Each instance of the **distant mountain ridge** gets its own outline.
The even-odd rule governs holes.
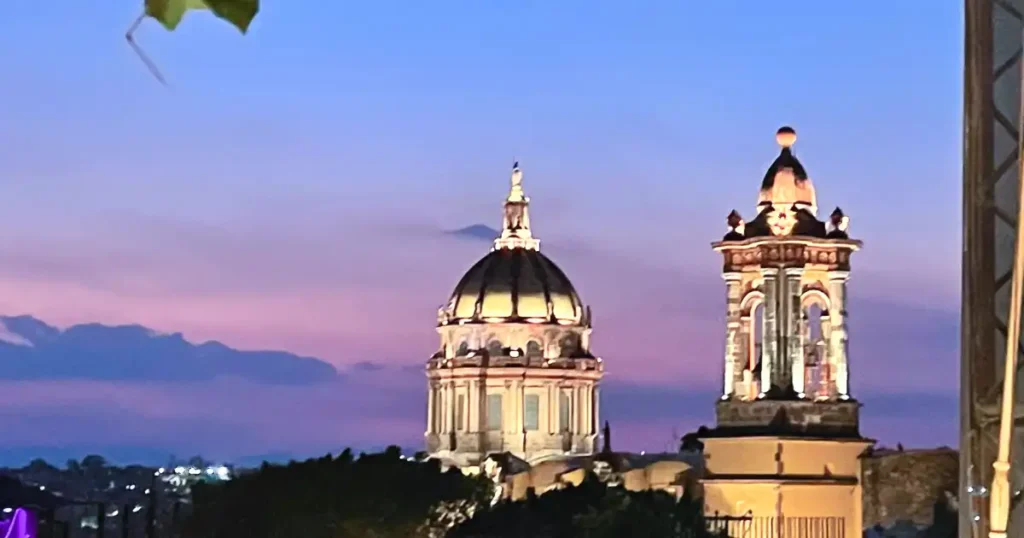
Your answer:
[[[496,238],[501,235],[500,231],[483,224],[478,223],[458,229],[445,232],[449,235],[469,239],[487,241],[492,241]]]
[[[232,377],[272,384],[309,384],[337,379],[339,373],[332,365],[316,358],[304,357],[281,351],[243,351],[234,349],[216,341],[194,344],[186,341],[181,333],[161,333],[140,325],[109,326],[96,323],[80,324],[61,330],[31,316],[0,316],[0,379],[73,379],[155,381],[197,381],[225,377]]]

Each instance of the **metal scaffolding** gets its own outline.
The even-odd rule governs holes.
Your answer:
[[[1000,404],[1003,385],[1007,326],[1018,214],[1021,81],[1022,37],[1024,33],[1024,0],[965,0],[965,56],[963,191],[963,261],[960,428],[961,477],[959,538],[982,538],[988,536],[990,489],[999,441]],[[1016,384],[1010,494],[1012,498],[1009,536],[1024,536],[1024,508],[1019,491],[1024,483],[1024,385]],[[1022,348],[1018,343],[1017,368],[1023,367]]]

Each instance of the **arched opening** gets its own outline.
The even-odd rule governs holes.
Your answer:
[[[503,353],[503,347],[500,341],[496,339],[491,339],[488,343],[486,348],[489,355],[493,357],[501,356]]]
[[[578,336],[572,333],[564,334],[559,342],[560,352],[560,357],[566,358],[574,356],[579,348],[579,341]]]
[[[826,295],[818,290],[805,294],[802,301],[801,333],[803,345],[804,367],[804,394],[810,399],[826,399],[831,397],[834,374],[828,355],[827,341],[829,336],[828,299]]]
[[[526,352],[527,357],[539,357],[543,355],[543,350],[541,344],[535,340],[531,340],[527,343]]]
[[[456,356],[463,357],[469,354],[469,345],[467,340],[463,340],[459,345],[456,352]]]
[[[762,361],[763,337],[763,295],[758,289],[748,293],[743,299],[741,303],[739,350],[737,358],[737,363],[733,365],[735,382],[734,389],[736,396],[744,400],[753,400],[758,396],[761,390],[760,383],[760,373],[763,366]]]
[[[744,378],[748,386],[748,397],[752,399],[762,392],[761,383],[761,372],[763,367],[764,339],[764,324],[763,320],[764,310],[763,304],[759,301],[754,306],[750,316],[751,323],[749,337],[748,363],[745,367]]]

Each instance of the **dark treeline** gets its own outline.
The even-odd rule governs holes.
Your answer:
[[[383,453],[353,457],[351,451],[281,466],[265,464],[262,468],[225,483],[204,484],[193,489],[193,511],[184,528],[185,538],[279,538],[301,536],[308,538],[503,538],[507,537],[552,538],[599,538],[624,536],[658,538],[708,538],[696,501],[679,501],[661,492],[631,493],[619,488],[609,488],[592,476],[578,487],[570,487],[518,502],[500,502],[491,507],[492,485],[481,477],[469,477],[456,470],[442,472],[438,463],[403,458],[394,446]]]

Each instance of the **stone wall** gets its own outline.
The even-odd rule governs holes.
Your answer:
[[[958,489],[959,456],[957,451],[949,448],[923,450],[904,450],[876,449],[862,458],[864,528],[868,529],[877,524],[887,528],[900,521],[908,521],[920,526],[932,525],[936,502],[950,503]]]

